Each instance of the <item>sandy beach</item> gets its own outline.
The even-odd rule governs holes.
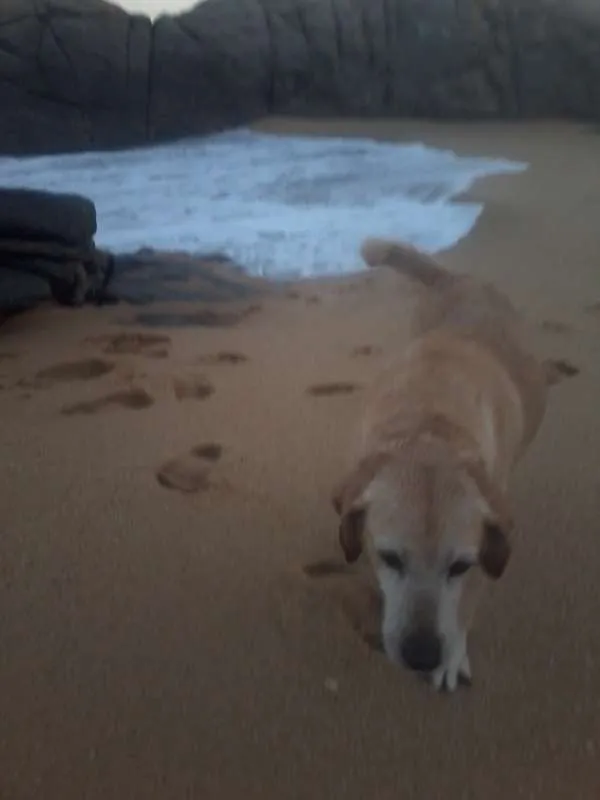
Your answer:
[[[486,205],[474,232],[441,257],[444,264],[496,282],[530,318],[539,355],[568,360],[580,374],[555,388],[542,432],[517,473],[512,489],[516,522],[514,556],[507,574],[486,596],[471,642],[474,686],[443,697],[386,660],[375,646],[378,606],[368,566],[344,570],[329,493],[350,453],[363,387],[404,343],[411,300],[407,285],[386,271],[339,280],[283,287],[256,285],[256,295],[234,304],[211,304],[208,317],[198,303],[139,308],[124,305],[76,310],[46,307],[12,318],[0,327],[1,490],[0,606],[0,797],[4,800],[435,800],[596,800],[600,795],[600,430],[600,137],[594,129],[561,123],[452,125],[268,120],[262,130],[374,136],[399,141],[419,140],[466,155],[500,156],[531,163],[528,172],[479,181],[469,195]]]

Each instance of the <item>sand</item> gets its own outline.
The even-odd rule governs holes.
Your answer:
[[[591,800],[600,796],[600,426],[597,419],[600,382],[600,138],[594,130],[560,124],[443,126],[412,123],[270,123],[267,128],[371,134],[456,148],[461,153],[526,159],[533,167],[523,175],[485,180],[470,193],[487,207],[473,234],[442,257],[447,265],[495,280],[531,318],[540,354],[567,360],[581,372],[555,389],[543,430],[516,476],[512,493],[518,526],[511,569],[486,597],[471,641],[474,687],[443,697],[388,661],[376,650],[378,602],[366,564],[347,571],[341,561],[329,491],[347,460],[363,387],[404,340],[410,297],[407,286],[388,273],[262,294],[247,314],[229,309],[223,326],[205,325],[196,305],[155,309],[166,324],[185,311],[188,326],[131,326],[139,310],[125,305],[83,310],[43,308],[10,320],[0,328],[1,489],[0,610],[0,797],[4,800],[233,800],[244,799],[505,800],[516,798]]]

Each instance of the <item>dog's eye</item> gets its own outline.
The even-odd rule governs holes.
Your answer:
[[[389,568],[400,574],[403,574],[405,570],[405,564],[401,557],[396,553],[392,551],[380,551],[379,556],[384,564]]]
[[[459,577],[463,575],[473,566],[471,562],[463,559],[459,559],[451,564],[449,568],[447,573],[449,578],[454,578]]]

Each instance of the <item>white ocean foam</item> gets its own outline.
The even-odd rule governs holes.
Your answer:
[[[357,251],[363,237],[377,235],[404,239],[432,253],[452,246],[472,229],[483,207],[479,204],[453,200],[477,179],[494,174],[522,172],[527,165],[499,159],[462,157],[418,144],[391,144],[366,139],[289,137],[258,133],[243,129],[224,134],[157,147],[113,153],[93,153],[21,159],[0,158],[0,185],[80,193],[94,200],[98,213],[97,245],[125,253],[145,246],[201,253],[223,251],[251,273],[275,277],[333,275],[361,269]]]

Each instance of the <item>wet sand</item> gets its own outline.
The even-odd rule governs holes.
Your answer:
[[[511,568],[485,599],[471,641],[474,688],[443,697],[385,660],[376,648],[378,604],[367,564],[350,570],[342,565],[329,493],[347,459],[363,387],[404,340],[411,296],[406,284],[387,272],[262,292],[227,303],[175,303],[140,307],[121,305],[80,310],[44,308],[10,319],[0,329],[2,547],[0,551],[0,796],[4,800],[239,800],[331,800],[485,800],[595,800],[600,794],[600,427],[598,420],[600,369],[600,138],[595,131],[562,123],[523,125],[436,125],[413,123],[293,123],[274,120],[263,128],[419,140],[465,153],[522,159],[532,164],[525,174],[482,180],[469,195],[487,204],[474,233],[441,257],[446,265],[494,280],[531,319],[538,353],[573,363],[581,372],[555,389],[541,434],[516,475],[512,491],[517,527]]]

